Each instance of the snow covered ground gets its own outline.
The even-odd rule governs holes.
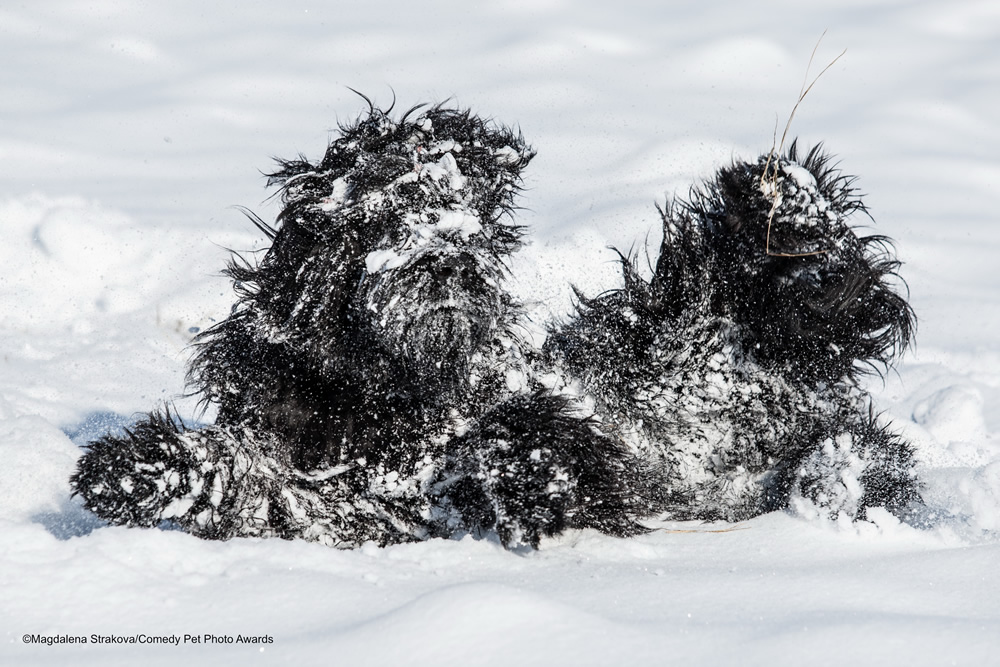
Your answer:
[[[1000,6],[991,0],[672,3],[535,0],[388,2],[0,2],[0,354],[0,665],[215,664],[495,664],[1000,665],[1000,296],[998,202],[1000,187]],[[611,246],[657,243],[655,203],[733,158],[765,152],[794,104],[810,52],[825,28],[814,72],[847,48],[796,114],[793,130],[805,143],[824,142],[860,180],[879,230],[896,239],[920,324],[917,347],[886,380],[873,383],[880,407],[919,448],[928,499],[944,517],[934,529],[917,530],[875,513],[873,522],[843,526],[778,512],[737,526],[676,524],[638,539],[619,540],[584,531],[545,542],[537,552],[507,553],[493,541],[466,539],[340,552],[312,544],[249,540],[210,544],[179,532],[101,527],[70,499],[67,481],[82,442],[161,402],[174,399],[183,417],[194,414],[194,400],[180,397],[190,336],[228,313],[231,287],[219,274],[229,249],[258,249],[263,239],[231,205],[245,204],[266,218],[276,211],[262,184],[272,156],[321,156],[331,129],[366,107],[346,86],[401,107],[445,98],[520,127],[539,152],[529,171],[521,221],[533,228],[534,244],[517,260],[515,286],[541,318],[566,311],[571,281],[592,293],[616,283]],[[270,636],[269,644],[25,645],[24,636]]]

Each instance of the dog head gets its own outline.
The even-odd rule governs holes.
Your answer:
[[[510,220],[522,170],[534,155],[517,132],[464,111],[437,107],[412,109],[398,118],[372,106],[367,115],[342,128],[317,165],[303,159],[282,162],[269,183],[281,185],[284,205],[270,251],[247,278],[255,287],[250,298],[276,339],[305,350],[323,363],[357,366],[356,360],[342,363],[344,354],[379,355],[397,359],[420,383],[453,384],[501,326],[507,325],[513,305],[503,286],[507,257],[519,247],[522,229]]]
[[[817,146],[802,156],[794,143],[785,155],[766,154],[753,162],[738,162],[719,171],[715,179],[693,193],[687,202],[676,203],[664,212],[665,236],[654,278],[655,301],[675,310],[695,307],[693,301],[711,295],[710,311],[734,321],[745,335],[745,349],[764,366],[791,367],[795,374],[806,379],[833,381],[886,365],[909,345],[914,325],[914,314],[899,290],[906,288],[895,273],[899,266],[888,238],[877,235],[858,235],[853,218],[867,211],[850,178],[830,166],[830,158]]]

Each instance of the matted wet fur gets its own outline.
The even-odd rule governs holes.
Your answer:
[[[91,444],[72,481],[88,508],[113,523],[151,527],[166,519],[201,537],[224,538],[245,535],[300,537],[347,548],[369,541],[385,544],[463,532],[497,533],[507,546],[536,545],[541,537],[574,527],[593,527],[620,536],[643,530],[632,520],[629,459],[622,443],[601,434],[578,406],[545,390],[531,365],[535,354],[519,335],[520,306],[505,289],[508,257],[520,247],[523,229],[511,219],[522,171],[534,154],[518,133],[464,111],[438,107],[406,112],[397,119],[374,107],[355,123],[344,126],[317,165],[303,158],[281,162],[269,184],[280,186],[284,207],[274,227],[254,221],[273,241],[263,259],[235,257],[228,268],[239,298],[230,317],[199,337],[189,376],[191,387],[219,409],[216,425],[191,431],[165,413],[153,413],[121,437],[109,436]]]
[[[531,545],[569,528],[593,528],[619,537],[643,532],[639,519],[664,514],[676,518],[741,519],[791,504],[854,519],[876,504],[900,513],[919,500],[910,447],[879,423],[858,383],[864,368],[885,368],[911,339],[913,315],[895,285],[896,262],[884,237],[858,237],[847,218],[864,208],[847,180],[815,149],[800,160],[795,147],[778,159],[734,164],[688,198],[663,209],[664,239],[651,279],[645,279],[624,259],[624,287],[580,302],[576,316],[554,327],[543,350],[532,349],[519,332],[522,308],[505,288],[509,256],[519,248],[524,230],[512,221],[521,172],[534,154],[517,132],[461,110],[417,107],[397,117],[373,106],[358,121],[342,127],[321,161],[283,161],[269,183],[280,186],[284,207],[274,227],[254,219],[273,244],[262,258],[235,256],[229,268],[239,298],[230,317],[200,336],[188,378],[193,390],[219,409],[216,425],[190,430],[166,410],[152,413],[124,434],[91,442],[71,481],[88,509],[114,524],[153,527],[167,520],[200,537],[272,536],[309,539],[340,547],[395,543],[463,533],[496,533],[505,546]]]
[[[901,515],[920,502],[911,447],[878,421],[860,381],[867,372],[885,371],[911,341],[915,318],[903,295],[891,243],[881,235],[858,236],[853,218],[866,212],[852,180],[833,168],[819,146],[801,156],[794,142],[786,155],[766,155],[719,170],[715,178],[661,210],[664,237],[650,279],[639,276],[632,258],[623,258],[624,287],[593,298],[580,296],[576,315],[553,329],[545,347],[553,363],[594,401],[601,421],[667,477],[666,486],[676,495],[653,505],[673,518],[740,520],[792,504],[830,515],[864,519],[868,507],[883,506]]]

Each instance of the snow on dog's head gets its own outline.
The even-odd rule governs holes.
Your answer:
[[[718,290],[726,295],[734,317],[751,339],[748,346],[758,361],[768,366],[793,366],[804,376],[831,381],[888,363],[909,344],[915,320],[904,296],[905,286],[895,273],[899,266],[890,241],[881,235],[859,235],[855,215],[867,212],[852,179],[830,165],[830,158],[818,145],[802,155],[794,143],[785,154],[766,153],[754,161],[739,161],[720,171],[714,180],[695,193],[680,213],[681,218],[699,219],[706,242],[716,248],[712,271]]]
[[[508,256],[520,246],[523,229],[511,220],[522,171],[534,155],[518,132],[463,111],[438,106],[412,109],[396,117],[373,106],[359,120],[341,127],[322,160],[315,165],[304,158],[281,162],[269,182],[280,186],[284,205],[269,253],[254,267],[236,261],[229,271],[247,288],[253,308],[276,340],[307,350],[318,360],[352,346],[352,338],[382,344],[381,355],[399,359],[409,371],[434,386],[455,382],[505,319],[512,305],[502,285]]]

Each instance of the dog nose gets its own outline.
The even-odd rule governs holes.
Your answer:
[[[470,277],[470,273],[467,260],[460,256],[450,256],[441,258],[430,267],[430,271],[440,286],[444,286],[458,281],[465,281]]]

